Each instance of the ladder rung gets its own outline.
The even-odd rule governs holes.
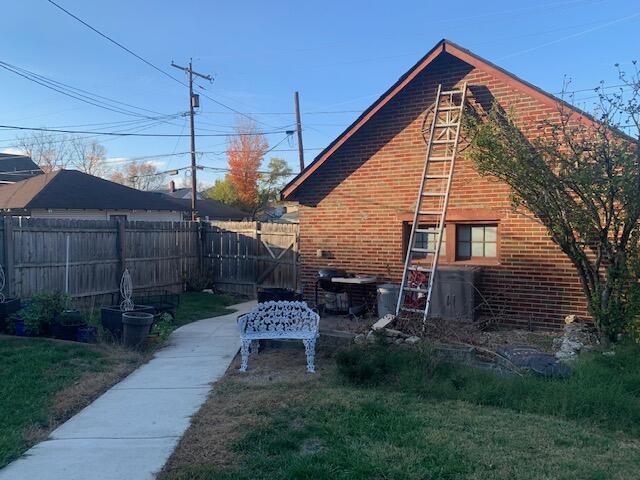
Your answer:
[[[445,193],[443,192],[424,192],[423,191],[422,196],[427,197],[441,197],[445,196]]]
[[[418,233],[433,234],[438,234],[439,231],[436,229],[424,229],[416,228],[414,231]]]
[[[426,293],[429,291],[426,289],[417,288],[411,287],[404,287],[404,290],[407,291],[418,293]]]
[[[411,250],[412,252],[419,253],[434,254],[436,253],[434,249],[424,248],[417,247],[413,247]]]
[[[441,175],[426,175],[425,178],[428,179],[447,179],[448,177],[448,175],[444,175],[445,174]]]
[[[441,95],[462,94],[464,92],[461,90],[451,90],[449,91],[441,91]]]
[[[442,211],[435,211],[427,210],[425,211],[419,211],[419,215],[441,215],[442,213]]]
[[[431,271],[431,269],[429,268],[416,265],[413,265],[408,267],[409,270],[414,271],[426,273],[430,273]]]
[[[435,128],[446,128],[457,127],[458,125],[457,121],[452,123],[445,123],[437,124],[436,123]]]
[[[430,156],[428,159],[429,162],[434,161],[451,161],[454,159],[450,156],[442,156],[440,157]]]
[[[451,140],[447,139],[449,140],[434,140],[433,139],[432,144],[451,144],[456,142],[456,140]]]
[[[401,307],[400,309],[404,311],[424,314],[424,310],[417,309],[408,307]]]
[[[451,111],[460,110],[462,109],[462,105],[453,105],[455,106],[451,106],[439,107],[436,109],[439,111]]]

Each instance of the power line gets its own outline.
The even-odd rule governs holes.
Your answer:
[[[119,136],[155,137],[190,137],[190,135],[184,134],[163,134],[155,133],[149,134],[127,133],[106,132],[62,129],[53,129],[41,127],[32,127],[5,125],[0,125],[0,129],[16,130],[40,131],[57,133],[80,134],[96,135]],[[267,135],[285,133],[289,132],[285,130],[275,130],[277,131],[243,132],[207,134],[196,134],[200,137],[223,137],[246,136]]]
[[[25,79],[61,94],[85,103],[117,113],[136,117],[150,119],[149,115],[123,108],[113,104],[117,104],[161,116],[166,114],[113,99],[81,89],[47,77],[0,60],[0,67]]]
[[[63,12],[82,24],[105,39],[136,58],[160,73],[183,86],[188,87],[188,84],[133,51],[121,43],[115,40],[108,35],[102,32],[52,0],[47,1]],[[237,114],[247,118],[255,122],[271,127],[273,126],[260,121],[213,98],[205,93],[202,93],[202,95],[217,104]],[[203,91],[204,87],[197,85]]]
[[[100,31],[71,12],[52,0],[47,1],[94,32],[120,48],[165,76],[186,87],[188,85],[166,71],[152,63],[104,33]]]

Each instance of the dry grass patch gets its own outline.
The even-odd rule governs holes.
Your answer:
[[[500,479],[537,480],[542,479],[634,479],[640,467],[640,441],[630,432],[589,424],[587,419],[560,418],[561,412],[532,413],[507,406],[485,405],[465,397],[464,376],[473,374],[453,371],[450,379],[417,375],[397,375],[392,372],[416,367],[416,362],[407,361],[407,350],[379,350],[379,354],[391,360],[373,371],[382,376],[380,383],[357,385],[337,373],[332,359],[320,355],[317,375],[304,374],[304,355],[300,350],[267,350],[250,360],[248,374],[237,373],[238,361],[233,364],[224,379],[218,383],[159,477],[163,480],[266,479],[312,478],[317,479],[456,479],[469,480]],[[445,382],[461,389],[460,398],[437,398]],[[522,392],[535,402],[536,390]],[[501,377],[506,381],[521,382],[521,378]],[[488,381],[487,372],[480,372],[485,385]],[[615,371],[617,366],[608,364],[602,366]],[[416,390],[416,382],[423,382],[422,390]]]
[[[270,421],[270,413],[285,408],[288,404],[304,402],[319,388],[332,365],[328,357],[319,354],[316,359],[316,375],[306,374],[306,365],[303,350],[284,349],[282,350],[267,350],[250,359],[249,372],[239,373],[240,359],[236,358],[221,381],[217,382],[208,400],[194,417],[191,425],[163,470],[164,477],[170,477],[180,471],[185,465],[198,466],[212,466],[223,469],[237,465],[238,456],[233,447],[249,430],[268,425]],[[294,429],[297,421],[302,426],[302,420],[293,418],[292,423]]]

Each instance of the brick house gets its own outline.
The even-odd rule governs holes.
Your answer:
[[[299,201],[301,281],[306,295],[311,298],[317,269],[326,266],[344,268],[350,272],[371,274],[400,283],[408,233],[427,149],[421,133],[424,112],[433,104],[438,84],[448,91],[467,81],[475,104],[488,110],[494,100],[503,108],[513,111],[525,136],[533,135],[542,120],[559,118],[559,105],[573,109],[560,100],[453,43],[443,40],[406,73],[282,190],[283,199]],[[586,303],[578,277],[572,264],[548,236],[543,226],[528,216],[514,212],[510,203],[508,186],[493,179],[480,177],[469,160],[458,154],[446,222],[441,265],[479,265],[481,269],[479,289],[501,314],[501,321],[540,328],[556,328],[567,314],[586,315]],[[579,122],[593,122],[587,115],[574,109]]]

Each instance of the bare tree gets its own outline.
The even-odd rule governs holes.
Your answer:
[[[110,180],[127,186],[141,190],[155,190],[161,188],[165,183],[166,179],[166,175],[159,173],[155,165],[150,162],[136,163],[138,162],[129,162],[120,169],[114,172],[109,176]]]
[[[94,140],[90,141],[80,137],[76,137],[71,139],[70,143],[73,157],[71,163],[75,169],[88,174],[96,176],[103,176],[106,172],[105,158],[106,156],[106,148],[102,145]]]
[[[97,176],[102,176],[107,172],[104,162],[106,155],[106,148],[98,142],[80,136],[52,135],[45,132],[35,132],[18,139],[17,148],[27,155],[46,173],[67,168],[74,168],[85,173]]]
[[[35,132],[17,139],[17,148],[22,151],[27,155],[46,173],[65,168],[71,163],[73,156],[69,137],[52,135],[45,132]]]

